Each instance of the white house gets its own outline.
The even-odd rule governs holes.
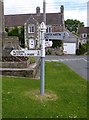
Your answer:
[[[69,33],[69,37],[64,40],[63,43],[63,53],[66,54],[76,54],[76,49],[77,49],[79,45],[79,41],[78,43],[79,39],[78,36],[75,35],[68,31],[67,32]]]

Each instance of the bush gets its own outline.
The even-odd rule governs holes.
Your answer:
[[[29,60],[30,64],[35,63],[35,59],[34,56],[30,56],[32,57],[29,57]]]
[[[54,40],[52,41],[53,43],[52,47],[55,48],[63,46],[62,45],[62,40]]]
[[[88,51],[88,48],[89,50],[88,44],[82,44],[82,46],[80,42],[79,45],[79,49],[76,50],[76,54],[79,55],[83,54]]]
[[[52,54],[51,50],[48,49],[46,52],[46,55],[51,55]]]

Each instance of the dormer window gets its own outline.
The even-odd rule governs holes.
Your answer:
[[[29,24],[28,27],[28,33],[34,33],[35,31],[35,25],[33,24]]]

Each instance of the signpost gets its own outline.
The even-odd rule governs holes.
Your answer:
[[[50,33],[45,33],[45,39],[58,40],[64,40],[69,36],[68,32],[52,32]]]
[[[44,35],[46,31],[46,26],[43,21],[40,26],[41,39],[40,37],[41,41],[41,50],[24,50],[26,49],[22,50],[12,50],[10,54],[13,56],[40,56],[41,58],[41,66],[40,81],[41,81],[40,92],[41,95],[44,95],[44,82],[45,78],[44,80],[45,74],[45,46],[48,47],[48,46],[52,46],[52,42],[48,41],[46,43],[45,38],[45,36]]]
[[[44,86],[45,82],[45,38],[44,34],[46,33],[46,24],[45,26],[44,22],[42,22],[40,27],[41,29],[41,71],[40,75],[41,85],[40,89],[41,87],[40,92],[41,93],[39,94],[44,95],[44,88],[45,84]]]
[[[66,38],[70,35],[66,32],[58,32],[46,33],[46,26],[43,21],[40,26],[40,32],[41,38],[40,36],[41,42],[41,50],[25,50],[27,49],[19,50],[12,50],[10,54],[13,56],[39,56],[41,59],[41,63],[40,78],[41,83],[40,86],[40,94],[43,95],[44,95],[44,91],[46,90],[44,90],[45,82],[45,47],[51,47],[52,45],[52,41],[45,41],[45,39],[50,39],[61,40],[65,40],[65,38]]]
[[[10,54],[13,56],[36,56],[40,57],[41,55],[41,51],[39,50],[27,50],[23,49],[25,50],[12,50]]]

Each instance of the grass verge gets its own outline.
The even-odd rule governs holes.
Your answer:
[[[7,77],[3,77],[2,80],[2,89],[3,87],[2,96],[2,103],[3,101],[2,108],[2,114],[3,118],[87,118],[87,81],[79,76],[65,65],[62,63],[50,62],[46,62],[46,66],[45,87],[45,94],[42,98],[42,96],[40,96],[40,80],[34,80],[27,78],[23,78]]]

